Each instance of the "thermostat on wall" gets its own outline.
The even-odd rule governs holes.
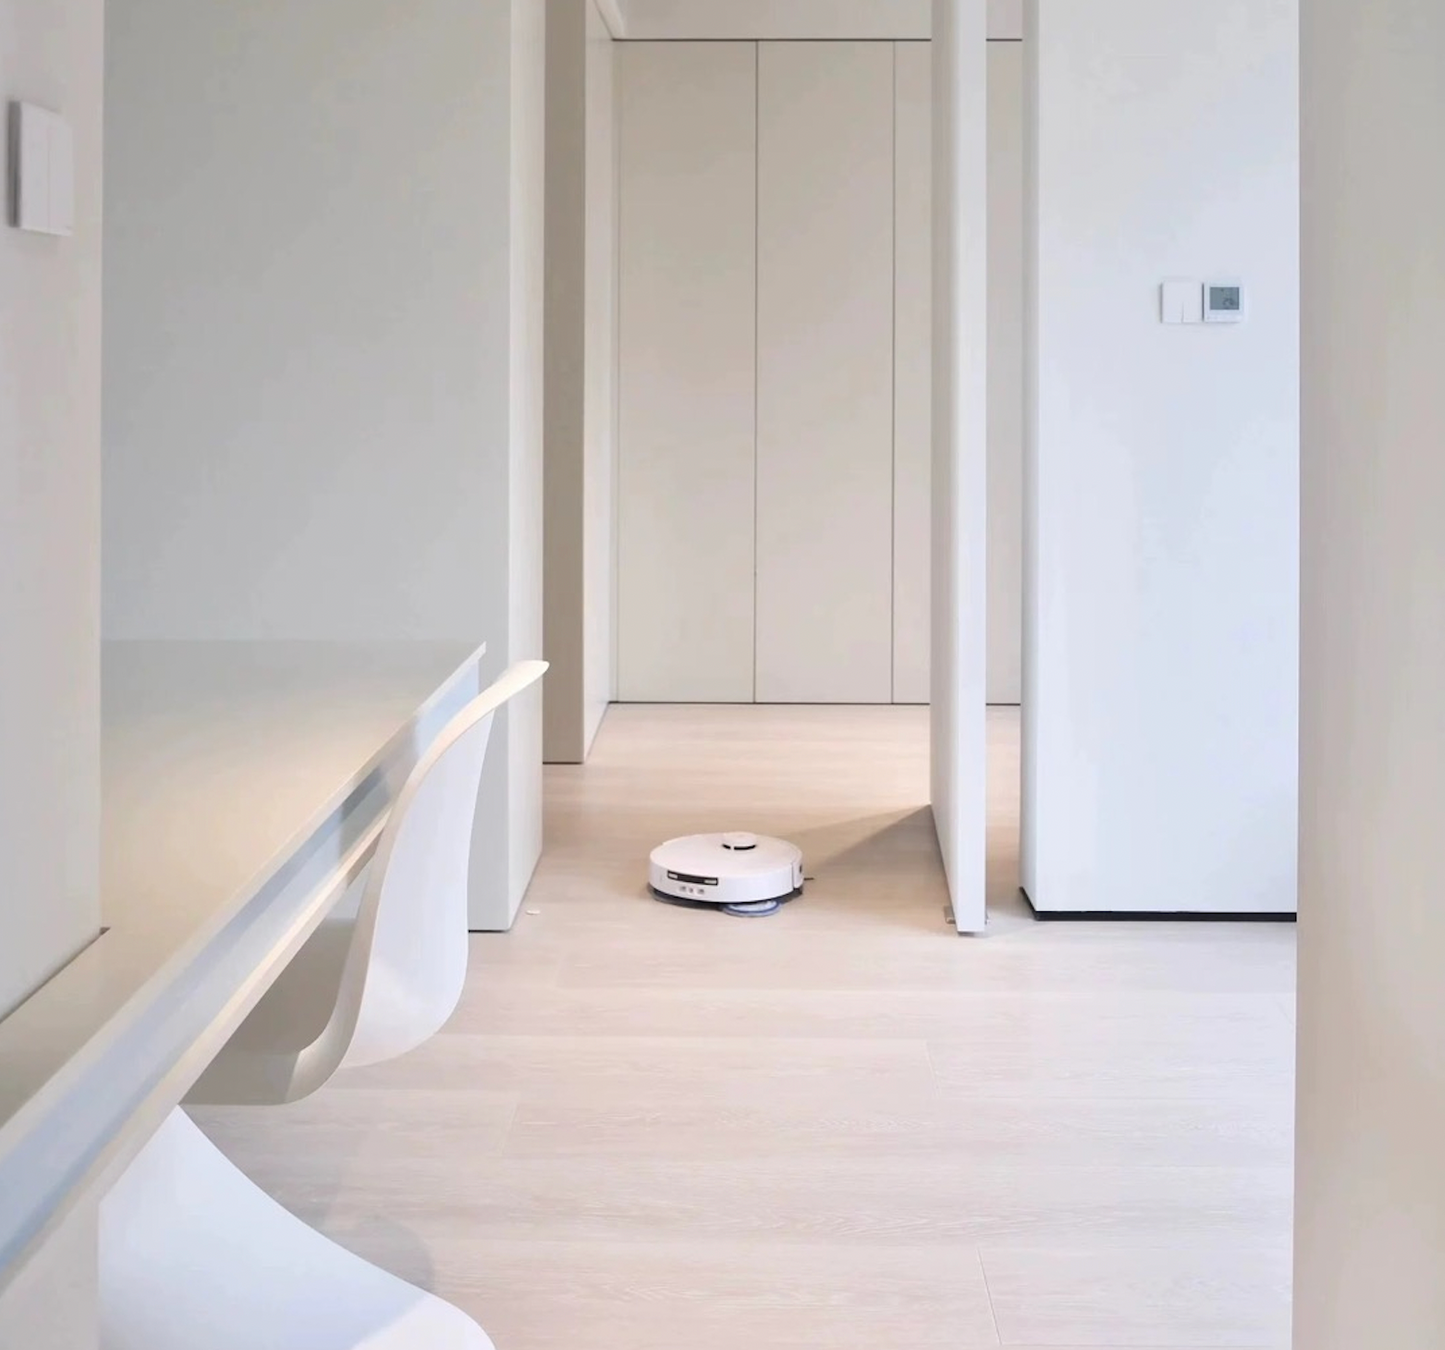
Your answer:
[[[1207,323],[1239,323],[1244,321],[1246,314],[1246,294],[1243,285],[1236,281],[1209,281],[1204,284],[1204,318]]]

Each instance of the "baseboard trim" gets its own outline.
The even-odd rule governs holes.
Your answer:
[[[1036,921],[1043,922],[1137,922],[1295,924],[1299,920],[1296,912],[1223,912],[1173,911],[1058,911],[1040,910],[1025,889],[1020,888],[1020,893]]]

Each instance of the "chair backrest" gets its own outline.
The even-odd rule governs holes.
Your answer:
[[[334,1013],[324,1035],[310,1051],[335,1065],[356,1066],[380,1062],[410,1051],[436,1033],[455,1010],[463,989],[468,965],[468,879],[474,820],[486,752],[496,711],[543,676],[548,663],[533,660],[513,667],[452,720],[408,777],[393,806],[365,882]]]

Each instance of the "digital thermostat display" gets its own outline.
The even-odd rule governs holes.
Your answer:
[[[1232,281],[1206,282],[1204,289],[1204,319],[1210,323],[1236,324],[1245,321],[1246,301],[1245,288],[1240,282]]]

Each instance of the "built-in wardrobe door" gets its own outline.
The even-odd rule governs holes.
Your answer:
[[[907,42],[896,46],[895,404],[894,411],[894,623],[893,628],[894,702],[921,705],[928,702],[931,648],[932,308],[932,199],[931,120],[932,56],[929,42]]]
[[[891,43],[779,42],[759,46],[758,185],[757,698],[764,702],[888,703],[892,701],[893,543],[894,48]]]
[[[753,43],[629,43],[618,45],[620,262],[619,380],[618,687],[623,701],[751,701],[754,696],[754,593],[757,49]]]

